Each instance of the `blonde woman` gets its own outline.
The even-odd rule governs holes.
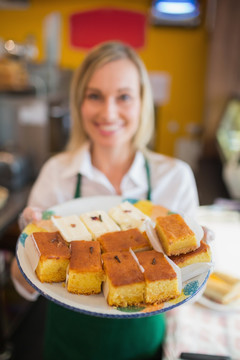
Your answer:
[[[150,199],[154,202],[176,211],[180,211],[193,214],[198,206],[198,199],[194,176],[188,165],[181,161],[148,151],[147,146],[152,137],[154,129],[154,117],[152,96],[146,69],[139,57],[132,48],[120,42],[106,42],[93,49],[87,56],[74,75],[71,90],[71,115],[72,125],[70,137],[66,151],[48,160],[41,171],[29,197],[28,206],[23,212],[22,219],[26,223],[39,216],[41,210],[77,197],[104,195],[109,196],[118,194],[128,198]],[[44,359],[72,360],[79,359],[147,359],[160,358],[159,351],[165,332],[164,315],[159,315],[138,319],[120,319],[98,318],[77,313],[49,302]],[[12,277],[20,292],[27,298],[36,298],[36,293],[22,278],[15,260],[12,267]]]

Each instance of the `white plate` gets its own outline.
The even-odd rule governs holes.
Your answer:
[[[178,298],[159,305],[122,308],[109,307],[102,293],[98,295],[93,295],[87,296],[68,293],[64,283],[59,283],[49,284],[40,282],[31,267],[25,252],[24,246],[26,237],[33,231],[27,227],[20,236],[18,240],[16,252],[18,264],[26,280],[41,294],[52,301],[67,308],[90,315],[113,318],[136,318],[149,316],[168,311],[193,299],[203,288],[209,276],[209,271],[202,274],[184,283],[182,293]],[[43,218],[49,217],[53,214],[64,216],[72,214],[80,214],[88,211],[97,210],[103,210],[108,211],[111,207],[115,206],[124,200],[130,200],[117,196],[101,196],[99,197],[93,197],[76,199],[66,203],[53,207],[43,214]]]
[[[210,309],[220,312],[236,312],[236,311],[240,312],[240,300],[237,300],[225,305],[223,304],[218,303],[212,300],[203,295],[203,296],[198,299],[198,302],[202,305]]]
[[[240,247],[240,212],[222,209],[221,206],[215,205],[211,205],[209,206],[200,206],[198,210],[197,219],[200,224],[209,227],[214,234],[215,239],[212,241],[211,246],[213,255],[214,271],[218,271],[237,278],[240,277],[239,257]],[[237,300],[229,304],[225,305],[216,302],[203,295],[198,301],[203,305],[213,310],[223,312],[227,312],[240,311],[240,300]]]

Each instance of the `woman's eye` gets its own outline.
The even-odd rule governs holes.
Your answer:
[[[132,97],[128,94],[124,94],[120,95],[119,99],[122,101],[129,101],[131,98]]]
[[[86,97],[91,100],[96,100],[100,99],[100,95],[95,93],[89,93],[89,95],[88,93]]]

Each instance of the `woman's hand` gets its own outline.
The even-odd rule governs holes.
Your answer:
[[[31,207],[29,206],[24,209],[19,218],[19,226],[22,231],[29,223],[39,221],[42,219],[42,211],[41,209],[36,207]]]
[[[18,266],[17,262],[16,257],[15,257],[12,262],[11,267],[11,277],[14,284],[18,292],[24,297],[28,300],[35,300],[38,294],[37,293],[35,289],[26,281],[21,272]],[[34,222],[39,221],[42,219],[42,210],[39,208],[27,206],[23,211],[19,217],[19,226],[21,231],[30,223]]]

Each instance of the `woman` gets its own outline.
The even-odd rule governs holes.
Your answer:
[[[38,218],[40,212],[31,207],[43,209],[79,196],[112,195],[120,194],[127,198],[150,199],[154,202],[176,211],[189,212],[192,216],[198,204],[196,186],[192,172],[188,165],[181,161],[150,152],[146,147],[152,136],[154,128],[153,104],[148,76],[145,67],[133,49],[121,43],[115,42],[107,42],[93,49],[88,55],[74,75],[71,91],[71,109],[72,129],[67,151],[52,158],[45,164],[30,194],[29,207],[23,213],[23,219],[27,222]],[[150,359],[157,355],[164,336],[165,327],[163,314],[141,319],[121,319],[116,320],[82,315],[49,302],[46,337],[45,359],[142,359]],[[35,296],[34,291],[23,281],[15,262],[12,267],[13,278]]]

